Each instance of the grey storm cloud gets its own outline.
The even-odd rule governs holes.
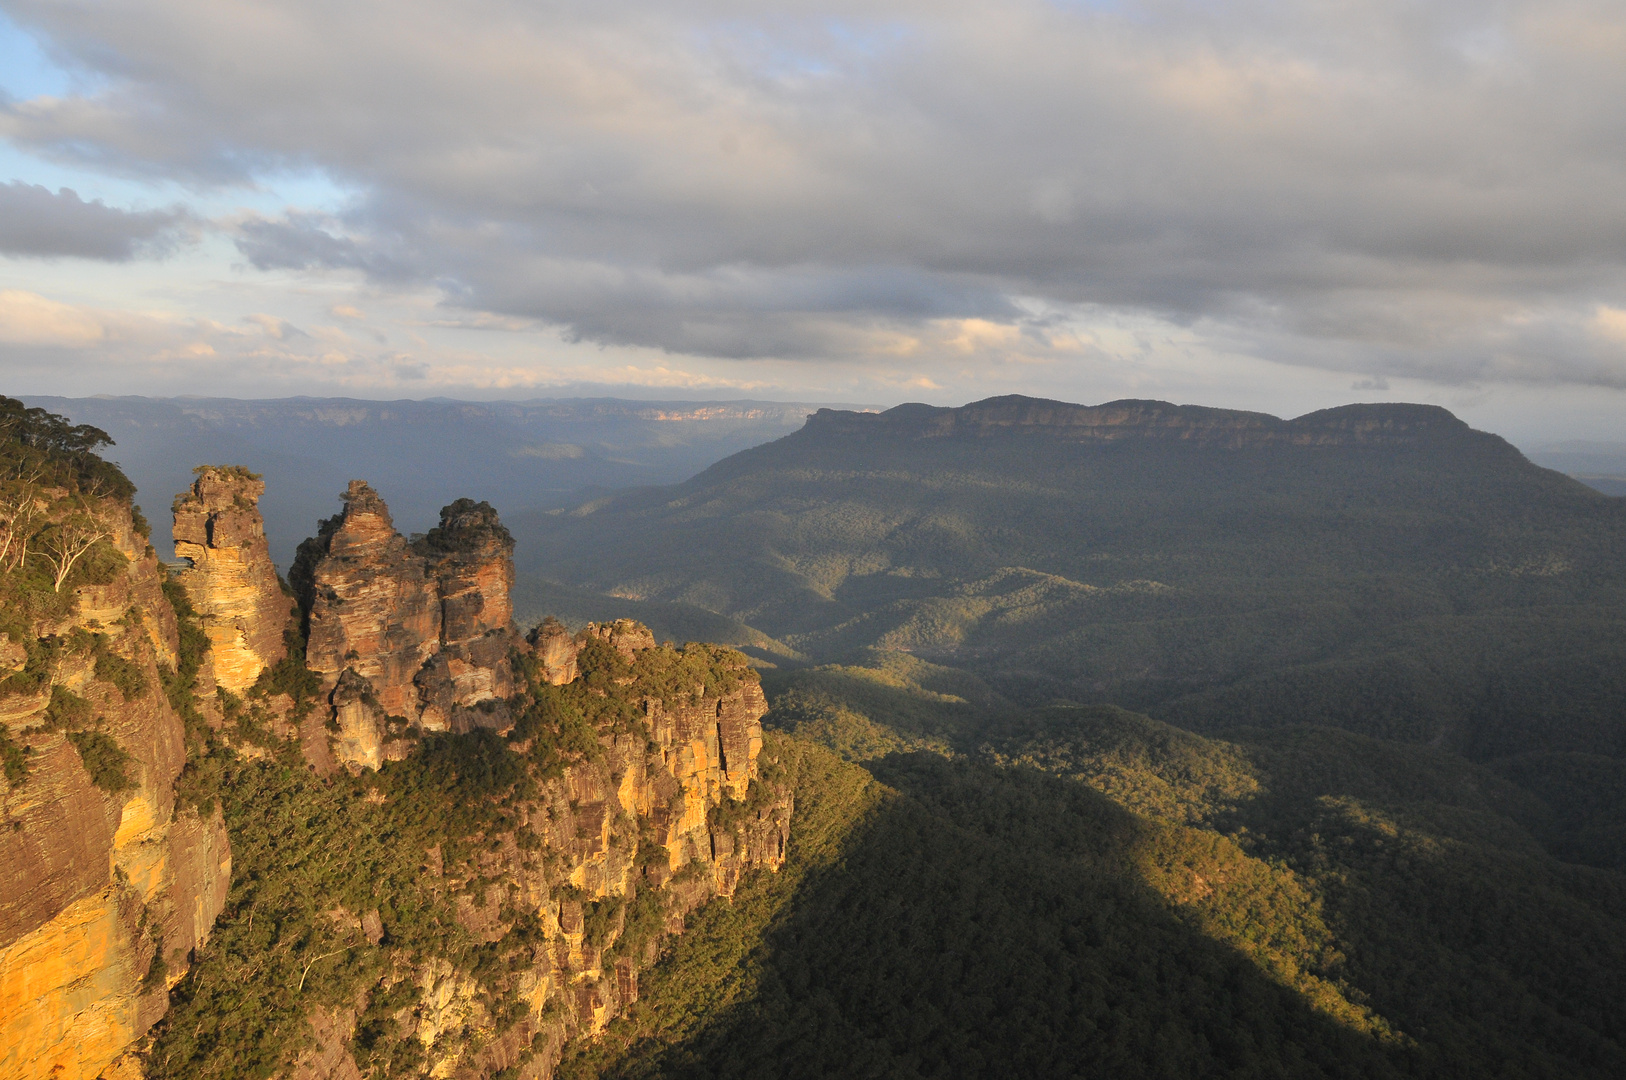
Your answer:
[[[253,266],[356,271],[380,282],[436,284],[455,305],[554,322],[582,340],[651,345],[704,355],[815,357],[841,352],[853,331],[946,318],[1018,319],[1032,304],[1113,306],[1153,312],[1292,362],[1438,379],[1626,383],[1626,343],[1587,321],[1626,302],[1626,7],[1602,0],[1287,5],[1019,0],[1006,4],[898,0],[537,5],[508,0],[459,5],[402,0],[388,14],[354,0],[272,2],[10,0],[13,16],[105,81],[91,94],[0,105],[0,134],[40,154],[199,185],[249,183],[260,169],[319,168],[358,195],[337,221],[296,215],[238,223],[235,241]]]
[[[123,262],[142,255],[163,256],[194,232],[194,222],[184,210],[131,212],[108,206],[99,201],[83,201],[74,190],[64,188],[54,193],[42,186],[15,181],[0,185],[0,254],[30,257],[72,257]]]

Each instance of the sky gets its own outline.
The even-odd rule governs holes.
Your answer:
[[[0,0],[0,393],[525,398],[589,392],[643,396],[955,403],[1011,392],[1089,402],[1139,396],[1292,415],[1350,401],[1432,401],[1509,438],[1626,440],[1626,6],[1614,0],[1212,2],[873,0],[562,0],[558,2],[379,0]]]

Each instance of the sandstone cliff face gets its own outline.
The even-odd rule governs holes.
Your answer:
[[[290,577],[308,620],[306,665],[321,677],[330,693],[347,667],[366,679],[384,712],[416,721],[422,709],[413,679],[439,645],[441,614],[436,588],[425,561],[395,529],[384,501],[363,481],[352,481],[344,497],[344,511],[322,523],[318,536],[302,544]]]
[[[160,570],[150,546],[135,532],[128,503],[102,500],[93,514],[127,562],[104,582],[79,588],[70,615],[33,623],[36,687],[0,695],[0,716],[13,743],[26,748],[26,776],[0,779],[0,1075],[17,1080],[95,1078],[166,1011],[168,987],[182,974],[192,952],[207,938],[231,877],[229,845],[218,808],[205,815],[176,806],[173,784],[185,760],[183,725],[160,689],[159,665],[172,666],[178,653],[175,618],[160,589]]]
[[[265,483],[241,468],[201,467],[191,490],[177,497],[174,506],[175,555],[192,563],[179,577],[210,641],[211,674],[215,683],[239,695],[255,682],[262,671],[286,656],[285,632],[291,623],[292,600],[282,593],[270,555],[257,503]]]
[[[465,729],[476,724],[499,726],[504,722],[495,710],[480,715],[467,711],[484,702],[496,704],[516,691],[508,654],[521,643],[513,621],[510,597],[514,579],[513,556],[514,542],[491,506],[462,498],[443,509],[440,524],[415,545],[436,582],[441,608],[439,651],[416,678],[423,706],[420,723],[427,729]]]
[[[542,678],[551,685],[562,685],[574,681],[578,674],[577,660],[579,653],[579,646],[566,628],[553,617],[549,615],[527,635],[527,643],[539,664]]]
[[[649,632],[636,624],[588,627],[575,640],[638,642],[623,680],[636,699],[640,722],[624,730],[600,729],[596,755],[566,766],[531,797],[511,807],[506,825],[470,838],[473,857],[455,867],[443,865],[439,850],[431,852],[425,870],[453,900],[458,923],[511,964],[506,994],[497,999],[469,971],[442,957],[424,957],[403,965],[345,1010],[320,1010],[311,1017],[317,1041],[289,1073],[290,1080],[344,1080],[359,1075],[352,1052],[358,1018],[375,996],[390,995],[404,1002],[390,1014],[391,1038],[416,1042],[431,1075],[485,1077],[510,1067],[529,1080],[549,1077],[565,1042],[597,1033],[638,998],[639,972],[654,960],[661,935],[682,931],[685,915],[710,898],[731,895],[750,867],[778,868],[784,860],[792,808],[789,795],[760,774],[762,691],[754,675],[739,656],[715,653],[729,686],[676,685],[662,699],[640,691],[652,683],[665,683],[681,652],[642,643]],[[367,929],[376,912],[351,917],[355,939],[376,945],[385,928]],[[657,930],[637,929],[639,907],[657,917]],[[513,751],[528,754],[528,740]]]
[[[473,859],[449,867],[432,851],[425,871],[455,903],[456,918],[474,937],[501,950],[520,934],[541,933],[541,947],[517,947],[505,1019],[496,1016],[490,989],[444,957],[418,957],[343,1009],[320,1009],[310,1017],[317,1042],[288,1074],[300,1080],[336,1080],[357,1075],[351,1044],[359,1018],[380,995],[406,1002],[391,1014],[396,1037],[419,1043],[434,1075],[485,1076],[512,1066],[528,1077],[546,1076],[566,1039],[595,1033],[637,997],[638,970],[652,961],[659,934],[679,931],[686,913],[712,896],[730,896],[747,868],[782,864],[791,814],[789,797],[758,776],[766,699],[743,657],[726,650],[658,646],[648,628],[628,620],[589,625],[574,635],[550,618],[521,640],[512,621],[513,542],[490,506],[462,499],[443,509],[439,527],[410,543],[397,533],[381,498],[358,480],[345,495],[345,510],[302,547],[291,578],[308,614],[309,666],[323,681],[325,708],[307,717],[300,732],[305,759],[323,773],[343,767],[358,775],[413,754],[417,741],[436,732],[493,728],[525,760],[561,739],[572,747],[526,800],[508,810],[507,826],[472,839]],[[622,940],[633,903],[655,904],[657,935],[641,930],[635,947]],[[566,714],[602,718],[571,736],[536,718]],[[349,914],[357,937],[378,944],[364,928],[378,913]]]
[[[152,548],[137,534],[128,501],[103,498],[93,512],[115,547],[68,604],[53,600],[32,623],[8,616],[0,644],[0,1000],[0,1077],[131,1080],[154,1063],[134,1047],[159,1019],[232,893],[232,855],[221,810],[180,804],[175,785],[191,751],[202,768],[286,769],[297,752],[327,775],[345,766],[355,777],[308,781],[323,792],[349,782],[353,806],[387,806],[388,777],[423,778],[409,772],[366,775],[410,756],[433,731],[474,732],[467,743],[521,764],[528,778],[475,835],[454,832],[408,863],[407,880],[423,880],[464,932],[495,950],[501,966],[429,944],[403,949],[389,938],[393,909],[327,913],[356,949],[390,949],[381,980],[357,985],[351,1005],[306,1011],[317,1044],[283,1069],[284,1078],[357,1078],[356,1031],[364,1015],[413,1047],[431,1076],[546,1078],[568,1039],[596,1033],[637,997],[639,971],[699,903],[732,894],[746,869],[783,863],[791,799],[759,766],[764,695],[743,656],[707,646],[657,646],[647,628],[624,620],[571,633],[551,619],[522,641],[511,619],[512,541],[489,506],[461,499],[444,510],[439,528],[411,543],[398,535],[380,498],[360,481],[301,554],[292,576],[303,599],[318,698],[293,670],[272,690],[255,680],[283,657],[290,612],[268,558],[256,501],[264,488],[241,469],[205,469],[175,505],[177,552],[192,563],[180,576],[209,644],[202,658],[185,653]],[[197,663],[200,689],[231,689],[219,708],[193,698],[172,709],[176,666]],[[479,802],[501,794],[477,785],[466,797]],[[195,774],[187,791],[211,791]],[[414,819],[408,785],[403,822]],[[276,850],[275,837],[246,850]]]
[[[440,527],[411,544],[396,531],[384,501],[361,480],[351,482],[342,514],[323,523],[317,537],[302,544],[291,577],[306,612],[308,627],[307,666],[321,677],[326,691],[333,694],[346,670],[363,680],[382,717],[398,717],[427,731],[466,730],[475,726],[501,726],[505,715],[501,703],[515,692],[509,653],[522,643],[512,620],[513,541],[489,505],[463,499],[443,509]],[[358,728],[337,761],[367,767],[381,752],[386,733],[381,725],[371,737]]]

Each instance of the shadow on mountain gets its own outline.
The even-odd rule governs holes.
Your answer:
[[[1575,863],[1618,865],[1625,776],[1612,758],[1544,753],[1480,764],[1446,751],[1314,726],[1235,729],[1222,741],[1109,705],[1013,706],[974,674],[871,648],[833,665],[769,673],[771,756],[796,776],[797,819],[789,864],[701,913],[648,979],[642,1003],[599,1042],[567,1062],[563,1076],[1279,1076],[1600,1077],[1626,1074],[1626,1022],[1614,1006],[1626,993],[1626,875]]]
[[[692,925],[658,972],[647,999],[659,1002],[563,1069],[564,1076],[968,1076],[1393,1076],[1409,1074],[1415,1055],[1381,1018],[1348,1004],[1336,1018],[1182,916],[1145,879],[1147,863],[1169,862],[1170,834],[1083,785],[1025,770],[917,753],[888,755],[869,767],[892,791],[846,804],[858,809],[840,843],[814,855],[820,866],[787,865],[784,883],[759,878],[713,926],[709,910]],[[766,917],[763,944],[745,956],[720,956],[744,909]],[[771,914],[753,892],[784,890],[795,888]],[[798,814],[816,813],[817,792],[799,796]]]

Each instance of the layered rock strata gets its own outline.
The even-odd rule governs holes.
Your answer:
[[[39,683],[11,680],[0,685],[0,717],[10,741],[24,750],[24,775],[0,774],[0,1075],[10,1080],[73,1080],[98,1076],[166,1011],[168,989],[184,972],[190,956],[205,940],[226,896],[232,858],[221,814],[176,806],[174,783],[185,762],[184,727],[160,688],[160,666],[173,667],[179,648],[174,615],[160,589],[160,567],[146,539],[135,532],[129,503],[110,499],[96,505],[94,516],[126,563],[102,583],[78,588],[70,616],[32,623],[26,649]]]
[[[325,690],[330,693],[347,667],[368,682],[383,711],[417,721],[422,709],[414,677],[440,646],[441,606],[435,581],[429,575],[426,562],[395,529],[387,507],[375,491],[362,481],[352,481],[343,497],[343,512],[321,523],[318,535],[302,543],[289,577],[305,615],[307,627],[306,665],[323,680]]]
[[[442,509],[440,524],[413,546],[424,558],[440,601],[439,648],[415,678],[421,702],[420,724],[431,730],[474,725],[501,726],[505,720],[489,710],[482,718],[466,711],[484,702],[494,704],[512,696],[516,689],[509,653],[521,644],[514,622],[510,597],[514,580],[513,539],[490,504],[461,499]]]
[[[144,1066],[132,1047],[154,1023],[226,904],[232,855],[220,810],[181,806],[175,792],[190,743],[201,752],[253,737],[255,757],[295,736],[317,771],[376,769],[411,755],[424,730],[495,728],[535,781],[478,836],[447,835],[456,863],[429,848],[423,871],[466,932],[503,955],[502,979],[462,968],[462,954],[396,953],[381,983],[358,989],[352,1005],[308,1012],[316,1045],[280,1075],[310,1079],[359,1077],[354,1045],[359,1018],[387,993],[393,1036],[416,1043],[431,1076],[548,1078],[566,1040],[596,1033],[638,996],[639,971],[699,903],[733,893],[746,869],[783,863],[792,808],[788,791],[761,776],[763,692],[743,656],[707,646],[658,646],[647,628],[624,620],[571,633],[551,619],[521,640],[511,619],[512,541],[488,505],[461,500],[445,509],[439,528],[410,544],[395,532],[386,507],[364,483],[351,484],[344,511],[302,548],[295,574],[323,697],[300,728],[286,726],[292,700],[255,683],[282,655],[288,605],[270,564],[255,503],[264,488],[241,469],[205,469],[175,505],[177,550],[192,563],[180,576],[210,643],[204,657],[186,657],[153,551],[135,531],[129,503],[104,499],[96,513],[120,555],[75,596],[71,614],[0,632],[0,710],[7,770],[0,774],[0,1076],[22,1080],[134,1078]],[[165,693],[179,663],[200,660],[203,690],[221,685],[244,699],[190,733]],[[354,926],[354,948],[388,948],[391,912],[334,910],[338,926]],[[230,718],[258,708],[282,718],[256,736]]]
[[[542,679],[552,685],[562,685],[574,681],[578,674],[578,664],[579,646],[567,629],[552,616],[548,616],[527,635],[527,643],[538,663]]]
[[[489,998],[469,974],[441,958],[419,958],[347,1007],[312,1017],[319,1044],[302,1058],[292,1075],[314,1080],[355,1075],[349,1042],[372,997],[412,984],[411,1003],[394,1012],[397,1036],[422,1043],[435,1075],[483,1076],[512,1067],[531,1078],[547,1076],[564,1040],[598,1031],[637,997],[638,971],[654,959],[655,938],[618,949],[629,903],[641,896],[658,904],[661,933],[680,931],[685,914],[712,896],[731,896],[747,868],[781,865],[792,810],[788,793],[763,784],[758,772],[766,698],[744,658],[727,650],[659,646],[647,627],[628,620],[588,625],[576,634],[549,618],[522,640],[514,629],[510,599],[513,542],[490,506],[462,499],[443,509],[439,527],[410,543],[397,533],[381,498],[359,481],[345,495],[345,510],[303,546],[291,577],[308,613],[309,666],[322,677],[330,707],[320,728],[307,720],[303,752],[319,772],[342,767],[358,773],[407,756],[420,732],[495,728],[521,756],[563,734],[534,729],[537,710],[612,717],[593,729],[594,753],[572,741],[574,759],[516,808],[507,828],[472,839],[473,862],[449,868],[432,852],[426,870],[455,901],[458,921],[475,937],[501,950],[520,919],[541,930],[544,945],[516,968],[510,992],[524,1002],[523,1018],[496,1025]],[[614,906],[614,920],[589,933],[587,913],[596,906]]]
[[[239,695],[255,683],[261,672],[286,656],[285,632],[291,624],[292,600],[282,590],[271,558],[257,502],[266,485],[256,475],[237,467],[200,467],[190,490],[177,497],[173,506],[175,555],[191,564],[178,575],[210,641],[210,672],[216,684]]]
[[[432,850],[425,873],[452,899],[459,924],[510,964],[506,991],[496,997],[467,971],[445,958],[417,957],[358,998],[353,1008],[320,1011],[312,1020],[319,1044],[301,1059],[292,1074],[304,1080],[338,1080],[356,1075],[351,1046],[360,1014],[381,994],[399,999],[402,983],[411,988],[404,1004],[392,1012],[390,1039],[418,1042],[431,1075],[486,1077],[510,1069],[528,1080],[546,1080],[568,1040],[596,1034],[638,998],[639,973],[653,962],[663,935],[682,931],[686,915],[710,898],[731,896],[750,867],[778,868],[785,856],[792,807],[789,793],[760,776],[762,691],[743,658],[720,649],[708,654],[728,689],[684,686],[662,698],[647,693],[652,684],[666,684],[680,654],[669,646],[636,648],[623,688],[642,716],[630,730],[599,729],[599,753],[567,766],[528,799],[509,808],[504,826],[469,838],[470,860],[451,868]],[[648,631],[636,624],[589,628],[574,639],[579,648],[592,638],[639,641]],[[652,904],[659,919],[658,931],[632,939],[635,906]],[[388,924],[369,932],[365,913],[353,917],[352,937],[376,943]],[[528,944],[526,926],[540,929],[541,945]],[[517,1006],[504,1021],[493,1010]]]
[[[397,717],[426,731],[465,730],[475,726],[502,726],[507,716],[501,703],[515,692],[509,653],[523,644],[512,619],[513,541],[490,505],[462,499],[443,509],[440,526],[411,544],[396,531],[384,501],[363,481],[353,481],[345,494],[343,513],[323,522],[316,537],[302,544],[290,577],[306,616],[308,667],[322,678],[325,693],[335,694],[346,671],[363,681],[382,718]],[[369,763],[382,749],[383,727],[368,745],[348,740],[360,757],[340,756],[340,762]]]

